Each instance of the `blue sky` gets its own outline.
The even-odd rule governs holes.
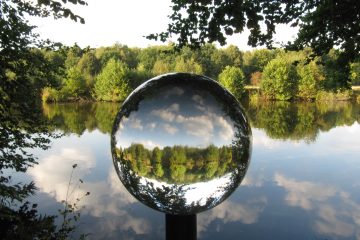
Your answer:
[[[128,118],[123,118],[119,125],[119,129],[116,133],[117,147],[127,148],[133,143],[140,143],[151,150],[156,146],[161,147],[179,145],[197,147],[205,147],[210,144],[214,144],[218,146],[230,145],[234,137],[235,128],[233,122],[222,110],[223,106],[211,95],[208,92],[200,90],[193,90],[189,87],[183,86],[171,86],[158,90],[155,96],[142,100],[139,105],[138,111],[131,112]]]

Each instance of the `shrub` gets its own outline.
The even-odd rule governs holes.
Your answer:
[[[241,97],[241,96],[244,92],[244,84],[245,78],[244,74],[241,69],[237,67],[227,66],[219,75],[219,82],[227,89],[237,97]]]
[[[296,84],[297,76],[294,65],[287,61],[283,59],[278,58],[272,60],[268,63],[264,69],[261,84],[261,89],[265,97],[269,99],[284,100],[289,100],[295,96],[296,90]]]
[[[297,71],[299,78],[297,92],[297,97],[302,99],[309,100],[315,99],[318,91],[321,89],[323,82],[324,78],[325,79],[323,71],[321,67],[314,62],[312,62],[308,64],[301,64],[297,66]]]
[[[125,99],[130,92],[130,88],[128,83],[129,71],[128,67],[122,62],[114,59],[110,59],[105,66],[100,74],[97,76],[94,89],[95,95],[96,100],[113,101],[121,101]]]
[[[353,94],[352,90],[337,90],[336,92],[326,91],[319,91],[316,96],[316,100],[319,101],[347,101],[351,99]]]

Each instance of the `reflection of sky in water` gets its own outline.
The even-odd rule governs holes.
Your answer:
[[[238,190],[228,199],[217,207],[198,215],[198,225],[199,239],[270,239],[309,239],[360,239],[360,146],[360,125],[355,123],[351,126],[336,127],[326,132],[320,132],[315,142],[309,144],[303,141],[286,141],[270,139],[262,129],[253,129],[253,147],[252,162],[246,176]],[[53,141],[51,150],[41,153],[38,165],[28,172],[42,193],[35,196],[32,200],[38,202],[41,213],[56,213],[60,200],[64,198],[64,189],[71,173],[71,165],[76,161],[79,165],[75,176],[84,179],[84,184],[76,191],[79,195],[88,190],[92,193],[82,201],[86,207],[82,211],[80,232],[92,232],[91,239],[164,239],[164,215],[144,206],[128,193],[119,180],[113,168],[111,158],[109,136],[96,131],[86,132],[82,136],[70,135]]]
[[[159,95],[140,101],[139,111],[133,111],[128,118],[123,118],[116,134],[117,144],[118,147],[128,147],[133,143],[142,143],[146,148],[151,149],[157,146],[161,148],[165,146],[184,145],[198,147],[204,147],[210,144],[213,144],[218,146],[229,145],[234,135],[234,127],[228,116],[224,116],[222,107],[213,96],[204,91],[194,91],[189,88],[183,87],[172,87],[171,89],[160,90]]]

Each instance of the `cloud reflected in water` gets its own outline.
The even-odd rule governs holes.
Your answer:
[[[356,239],[360,240],[360,204],[353,200],[351,194],[329,185],[315,183],[308,181],[301,181],[279,174],[275,174],[274,179],[278,186],[283,187],[287,192],[285,199],[289,206],[300,207],[305,210],[314,212],[317,217],[313,224],[315,231],[322,235],[342,237],[349,237],[356,236]]]

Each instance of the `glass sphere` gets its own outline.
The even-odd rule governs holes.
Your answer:
[[[115,120],[111,137],[111,145],[114,166],[121,181],[130,193],[147,206],[166,213],[184,215],[197,213],[213,207],[225,200],[239,185],[244,177],[249,164],[251,152],[251,130],[243,109],[234,97],[215,81],[206,77],[187,73],[175,73],[163,75],[149,80],[133,91],[125,101],[117,115]]]

